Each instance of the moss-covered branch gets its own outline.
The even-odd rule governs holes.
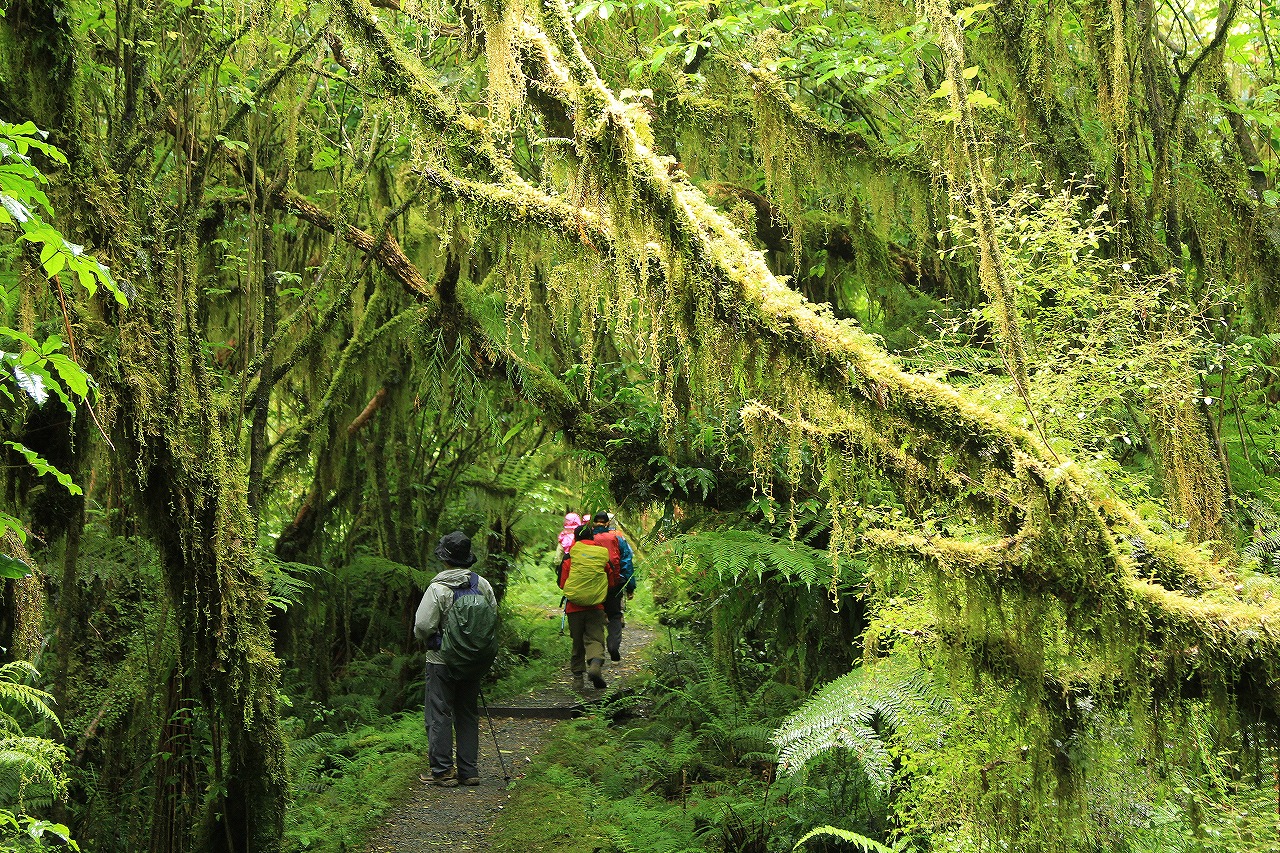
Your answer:
[[[543,38],[530,20],[520,36],[526,49],[540,51],[560,96],[572,104],[578,154],[600,184],[614,189],[602,196],[608,210],[594,212],[570,205],[516,180],[487,181],[460,177],[448,168],[427,168],[428,180],[483,219],[542,229],[627,259],[633,269],[646,269],[646,253],[659,252],[665,274],[648,292],[656,322],[663,323],[688,360],[698,363],[702,351],[723,362],[743,353],[749,339],[754,359],[773,359],[778,368],[753,378],[737,373],[741,392],[763,401],[788,400],[831,434],[822,439],[834,454],[871,450],[870,462],[905,489],[964,496],[991,508],[998,526],[1014,526],[1022,582],[1046,583],[1076,613],[1087,598],[1103,596],[1107,618],[1130,626],[1157,620],[1186,631],[1216,632],[1227,652],[1212,663],[1223,671],[1243,659],[1274,669],[1280,653],[1273,609],[1241,601],[1222,570],[1198,552],[1157,534],[1077,466],[1051,457],[1041,441],[952,388],[925,377],[904,373],[856,323],[838,320],[779,281],[727,218],[646,142],[635,116],[600,79],[580,47],[564,0],[546,0]],[[479,127],[438,104],[439,94],[398,60],[381,66],[387,89],[407,99],[418,115],[458,139],[473,139]],[[360,23],[369,44],[389,43],[357,0],[339,0]],[[947,562],[975,557],[935,543],[925,558]],[[1161,584],[1138,578],[1132,542],[1141,543],[1145,571]],[[992,565],[982,554],[977,566]]]

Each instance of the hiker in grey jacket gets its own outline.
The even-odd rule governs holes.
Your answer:
[[[453,604],[456,590],[470,586],[471,566],[476,562],[469,538],[460,531],[454,531],[441,539],[434,553],[446,566],[433,579],[424,593],[415,615],[414,635],[428,645],[425,654],[426,680],[424,714],[428,735],[430,774],[420,774],[421,781],[444,787],[479,785],[477,765],[479,744],[479,680],[457,680],[451,677],[439,650],[439,636],[445,614]],[[496,599],[489,583],[477,575],[478,591],[496,608]],[[454,736],[456,730],[457,761],[454,763]]]

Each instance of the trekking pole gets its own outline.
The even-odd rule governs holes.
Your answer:
[[[505,783],[509,783],[510,779],[496,735],[496,731],[494,727],[487,702],[481,688],[480,693],[480,697],[494,742],[497,755],[503,774],[503,779]]]
[[[562,610],[562,616],[559,633],[562,637],[564,633],[566,625],[566,611],[564,610],[567,598],[563,595],[559,606]]]

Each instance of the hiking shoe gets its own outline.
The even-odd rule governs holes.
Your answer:
[[[610,648],[609,653],[610,659],[615,662],[617,662],[621,660],[620,650],[616,648]]]
[[[480,782],[479,777],[470,777],[462,778],[459,783],[463,786],[472,787],[479,786]]]
[[[602,675],[602,670],[603,660],[599,658],[589,660],[587,673],[591,681],[595,688],[600,689],[606,688],[607,684]]]
[[[437,774],[431,774],[421,773],[419,776],[420,781],[441,787],[456,787],[459,783],[457,777],[455,768],[452,768],[447,771]]]

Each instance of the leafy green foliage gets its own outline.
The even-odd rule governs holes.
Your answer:
[[[902,848],[891,848],[858,833],[851,832],[837,827],[826,826],[816,828],[805,835],[797,843],[795,849],[800,849],[811,839],[828,836],[837,838],[869,853],[898,853]]]
[[[67,165],[67,159],[30,121],[18,126],[0,119],[0,238],[7,237],[10,230],[17,228],[16,245],[30,244],[39,247],[39,265],[60,290],[58,275],[64,272],[73,275],[91,297],[100,284],[112,293],[119,304],[126,305],[127,300],[106,266],[85,252],[83,246],[72,243],[40,216],[53,216],[52,204],[42,188],[49,181],[33,159],[32,153],[40,153],[55,165]],[[39,340],[12,326],[20,277],[9,270],[9,257],[0,254],[0,284],[3,288],[4,317],[0,322],[0,402],[9,401],[7,416],[22,411],[28,402],[40,407],[51,393],[57,396],[70,414],[74,414],[77,400],[90,400],[94,382],[77,361],[61,352],[66,345],[58,334]],[[69,477],[22,443],[8,441],[4,443],[24,457],[40,476],[51,474],[74,495],[81,492]],[[0,535],[10,530],[25,538],[25,531],[19,518],[0,511]],[[0,239],[0,247],[8,247],[10,240]],[[72,333],[67,319],[67,333]]]
[[[375,725],[360,726],[343,733],[322,732],[291,742],[289,767],[297,804],[289,812],[285,835],[290,851],[316,850],[335,851],[359,847],[408,785],[415,782],[427,747],[420,714],[409,713],[394,719],[378,719]]]
[[[29,566],[21,560],[12,556],[5,554],[0,554],[0,579],[20,579],[30,574],[31,570]]]
[[[0,665],[0,851],[7,853],[23,853],[51,846],[64,845],[73,850],[79,850],[66,827],[22,812],[51,803],[54,798],[65,795],[67,780],[63,767],[67,757],[66,748],[55,741],[29,731],[58,726],[58,719],[51,706],[52,695],[25,682],[38,676],[35,668],[23,660]]]
[[[127,305],[128,300],[106,266],[84,252],[84,247],[70,242],[58,231],[41,218],[40,211],[52,218],[54,209],[41,187],[49,181],[33,162],[30,153],[34,151],[43,154],[56,164],[67,165],[67,159],[58,149],[44,140],[44,135],[30,122],[18,125],[0,120],[0,226],[16,226],[20,233],[19,242],[29,242],[39,246],[39,262],[47,277],[52,279],[65,270],[92,296],[100,285],[107,289],[120,305]]]
[[[674,60],[693,73],[698,54],[713,51],[733,63],[753,62],[782,77],[791,86],[814,100],[825,117],[837,125],[846,123],[866,126],[865,118],[851,108],[854,100],[870,96],[899,97],[912,89],[913,78],[918,74],[921,52],[931,48],[921,25],[907,25],[888,32],[859,8],[805,0],[774,4],[720,3],[710,15],[702,3],[644,3],[641,9],[654,13],[667,27],[655,40],[648,56],[629,72],[634,79],[646,67],[651,72]],[[594,4],[579,5],[579,14],[586,15]]]
[[[16,442],[6,440],[5,444],[22,455],[40,476],[51,474],[70,493],[74,495],[82,495],[82,490],[73,483],[70,476],[60,471],[34,451]]]
[[[39,851],[54,849],[80,850],[79,844],[71,837],[71,832],[65,825],[24,815],[17,815],[0,808],[0,853],[35,853]]]

